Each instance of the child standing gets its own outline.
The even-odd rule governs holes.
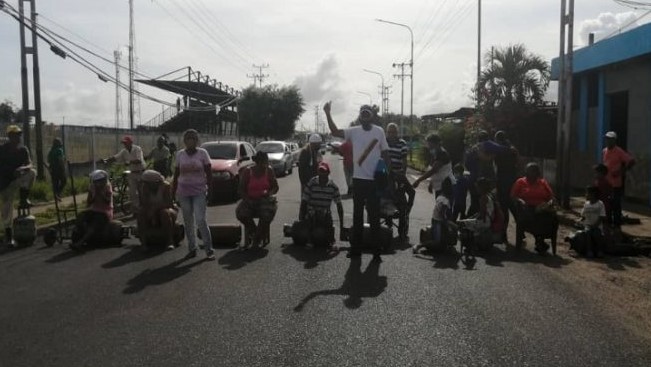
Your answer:
[[[589,245],[587,251],[587,257],[591,258],[592,256],[602,257],[602,252],[603,235],[601,226],[606,217],[606,212],[604,204],[599,198],[600,194],[597,186],[591,186],[586,189],[586,201],[582,210],[581,216],[584,229],[589,235]]]
[[[452,220],[455,221],[459,219],[466,219],[466,204],[469,187],[469,180],[464,174],[465,169],[463,165],[458,164],[453,167],[453,173],[456,180],[456,183],[453,188],[453,205]]]

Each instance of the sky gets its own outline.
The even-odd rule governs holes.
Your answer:
[[[447,112],[472,105],[471,88],[475,81],[477,64],[477,0],[334,0],[318,2],[299,0],[266,1],[260,0],[232,1],[202,0],[134,0],[136,47],[139,71],[151,78],[188,66],[237,89],[245,88],[254,82],[249,76],[258,72],[252,65],[270,65],[262,72],[268,75],[263,84],[297,85],[303,94],[306,110],[297,127],[314,128],[315,107],[331,100],[334,120],[341,127],[355,118],[360,105],[371,102],[379,105],[380,76],[362,71],[369,69],[380,73],[391,88],[389,111],[399,114],[401,87],[394,63],[410,62],[410,34],[406,28],[376,22],[377,18],[410,25],[414,35],[414,113],[418,115]],[[42,41],[39,50],[43,121],[83,125],[116,126],[116,93],[114,84],[102,82],[96,75],[70,60],[54,55]],[[40,24],[111,60],[116,49],[122,52],[121,64],[127,66],[129,5],[127,0],[36,0]],[[550,60],[559,54],[560,0],[482,0],[482,54],[494,47],[522,43],[532,52]],[[579,47],[586,44],[588,33],[595,32],[597,42],[633,22],[631,27],[648,22],[651,16],[634,21],[646,11],[626,8],[611,0],[575,0],[575,43]],[[19,26],[16,20],[0,11],[0,99],[21,103]],[[140,98],[138,119],[143,124],[158,114],[164,107],[159,103]],[[173,104],[178,96],[140,85],[139,91]],[[115,65],[81,52],[84,57],[111,75],[115,74]],[[125,127],[128,113],[126,91],[121,91],[122,107],[119,126]],[[409,79],[405,79],[404,112],[409,113]],[[554,101],[556,93],[553,83],[546,98]],[[17,8],[18,0],[7,0],[8,4]],[[121,81],[127,83],[126,73],[122,72]]]

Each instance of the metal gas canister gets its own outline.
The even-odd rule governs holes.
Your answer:
[[[13,233],[14,239],[17,244],[25,246],[33,244],[37,237],[36,220],[34,216],[30,212],[30,208],[18,208],[18,216],[14,219],[13,224]]]

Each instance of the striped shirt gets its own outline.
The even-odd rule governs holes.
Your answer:
[[[404,159],[409,153],[409,148],[405,140],[401,139],[396,140],[388,141],[389,150],[389,154],[391,161],[391,169],[395,172],[402,172],[406,169],[403,167]]]
[[[341,198],[338,186],[330,179],[326,185],[321,185],[319,182],[319,177],[317,176],[311,179],[305,187],[303,194],[303,199],[307,204],[308,207],[315,209],[324,209],[329,210],[333,201],[336,203],[341,203]]]

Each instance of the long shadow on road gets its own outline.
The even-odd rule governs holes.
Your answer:
[[[375,298],[384,292],[388,284],[386,276],[379,276],[380,261],[371,261],[363,273],[361,270],[361,258],[353,258],[350,262],[343,284],[338,289],[331,289],[312,292],[305,297],[300,302],[294,309],[295,312],[301,312],[307,303],[319,296],[339,295],[346,296],[343,302],[346,307],[350,309],[358,309],[363,304],[363,298]]]
[[[143,249],[143,246],[138,245],[136,246],[132,246],[128,249],[131,251],[126,252],[119,257],[104,264],[102,264],[102,268],[110,269],[126,265],[132,263],[146,260],[163,253],[166,250],[162,248],[157,248]]]
[[[225,266],[223,267],[228,270],[237,270],[242,268],[248,264],[263,258],[266,257],[269,251],[265,248],[255,248],[243,251],[239,249],[235,249],[228,252],[218,259],[218,263]]]
[[[304,263],[304,269],[313,269],[317,267],[320,262],[324,262],[332,259],[338,255],[338,250],[332,250],[325,248],[312,248],[304,246],[299,246],[292,244],[283,244],[282,253],[291,256],[298,261]]]
[[[148,286],[161,285],[172,281],[190,272],[192,268],[206,261],[205,259],[184,265],[182,265],[187,259],[179,259],[167,265],[153,269],[148,269],[142,272],[135,277],[128,281],[128,287],[122,292],[126,294],[133,294],[142,291]]]

